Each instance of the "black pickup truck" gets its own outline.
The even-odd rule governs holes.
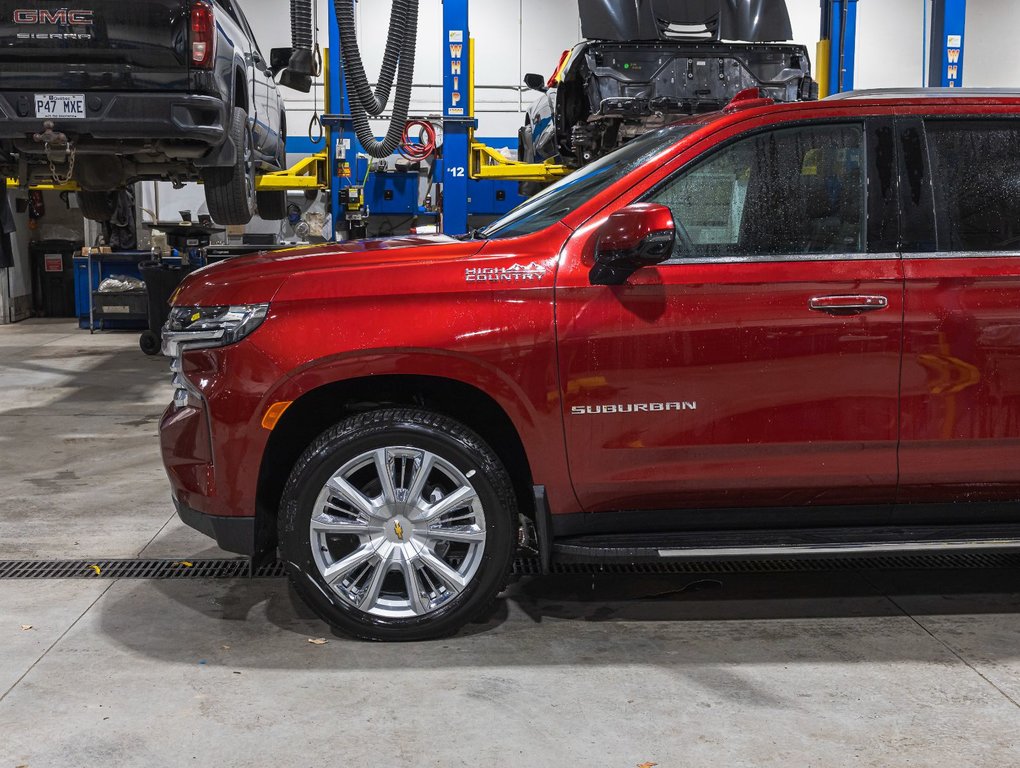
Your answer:
[[[284,218],[286,206],[284,192],[255,193],[255,172],[277,170],[285,166],[286,113],[268,60],[260,50],[237,0],[94,0],[76,5],[65,0],[4,0],[0,2],[0,173],[29,184],[72,179],[79,185],[82,210],[87,218],[105,220],[112,214],[117,190],[139,180],[203,181],[210,214],[220,224],[244,224],[257,212],[264,218]]]

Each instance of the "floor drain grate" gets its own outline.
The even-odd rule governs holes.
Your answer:
[[[558,575],[607,574],[632,575],[784,573],[859,570],[914,570],[1020,568],[1020,554],[976,554],[913,555],[854,558],[656,562],[629,564],[556,563],[551,572]],[[0,560],[0,579],[122,578],[135,579],[192,579],[279,578],[285,575],[284,564],[274,561],[251,571],[247,559],[201,559],[189,560],[151,559],[98,559],[94,560]],[[519,576],[538,576],[541,571],[538,559],[521,558],[514,561],[513,574]]]
[[[112,578],[158,579],[247,578],[271,578],[284,576],[283,564],[275,561],[252,571],[246,559],[207,559],[185,560],[153,559],[98,559],[94,560],[0,560],[0,579]]]

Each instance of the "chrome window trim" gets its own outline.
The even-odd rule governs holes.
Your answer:
[[[902,254],[905,259],[950,259],[973,258],[1015,258],[1020,256],[1020,247],[1011,250],[995,251],[944,251],[926,252],[906,253]]]
[[[900,260],[900,253],[862,253],[852,252],[835,254],[796,254],[723,256],[719,257],[678,257],[662,262],[657,266],[670,266],[696,264],[743,264],[772,263],[849,261],[881,261]]]

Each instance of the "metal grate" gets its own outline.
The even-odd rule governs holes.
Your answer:
[[[274,578],[284,576],[283,564],[274,561],[251,572],[248,560],[240,559],[169,560],[165,559],[96,559],[92,560],[0,560],[0,579],[108,578],[161,579],[241,578]]]
[[[552,574],[573,575],[598,573],[628,575],[780,573],[862,570],[911,570],[1020,568],[1020,554],[977,553],[971,554],[949,554],[857,557],[842,558],[650,562],[631,564],[609,563],[557,563],[552,566]],[[192,579],[279,578],[285,575],[284,564],[274,561],[252,571],[247,559],[96,559],[92,560],[0,560],[0,579],[118,578],[141,579]],[[521,558],[514,561],[513,574],[519,576],[538,576],[541,570],[538,559]]]

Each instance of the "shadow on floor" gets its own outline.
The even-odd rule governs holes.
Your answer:
[[[692,576],[556,576],[525,579],[512,586],[487,615],[450,639],[414,644],[376,644],[355,641],[333,632],[306,607],[284,580],[120,582],[98,606],[103,633],[134,652],[160,660],[187,663],[201,656],[211,662],[251,668],[389,668],[410,663],[426,666],[549,665],[630,663],[669,666],[689,663],[834,662],[857,658],[877,662],[929,659],[935,640],[909,616],[962,618],[977,645],[982,645],[981,632],[989,633],[989,654],[1020,658],[1020,587],[1016,571],[1003,569],[926,571],[856,571]],[[318,654],[309,654],[307,638],[329,638]],[[1005,632],[1018,642],[1000,643]]]

